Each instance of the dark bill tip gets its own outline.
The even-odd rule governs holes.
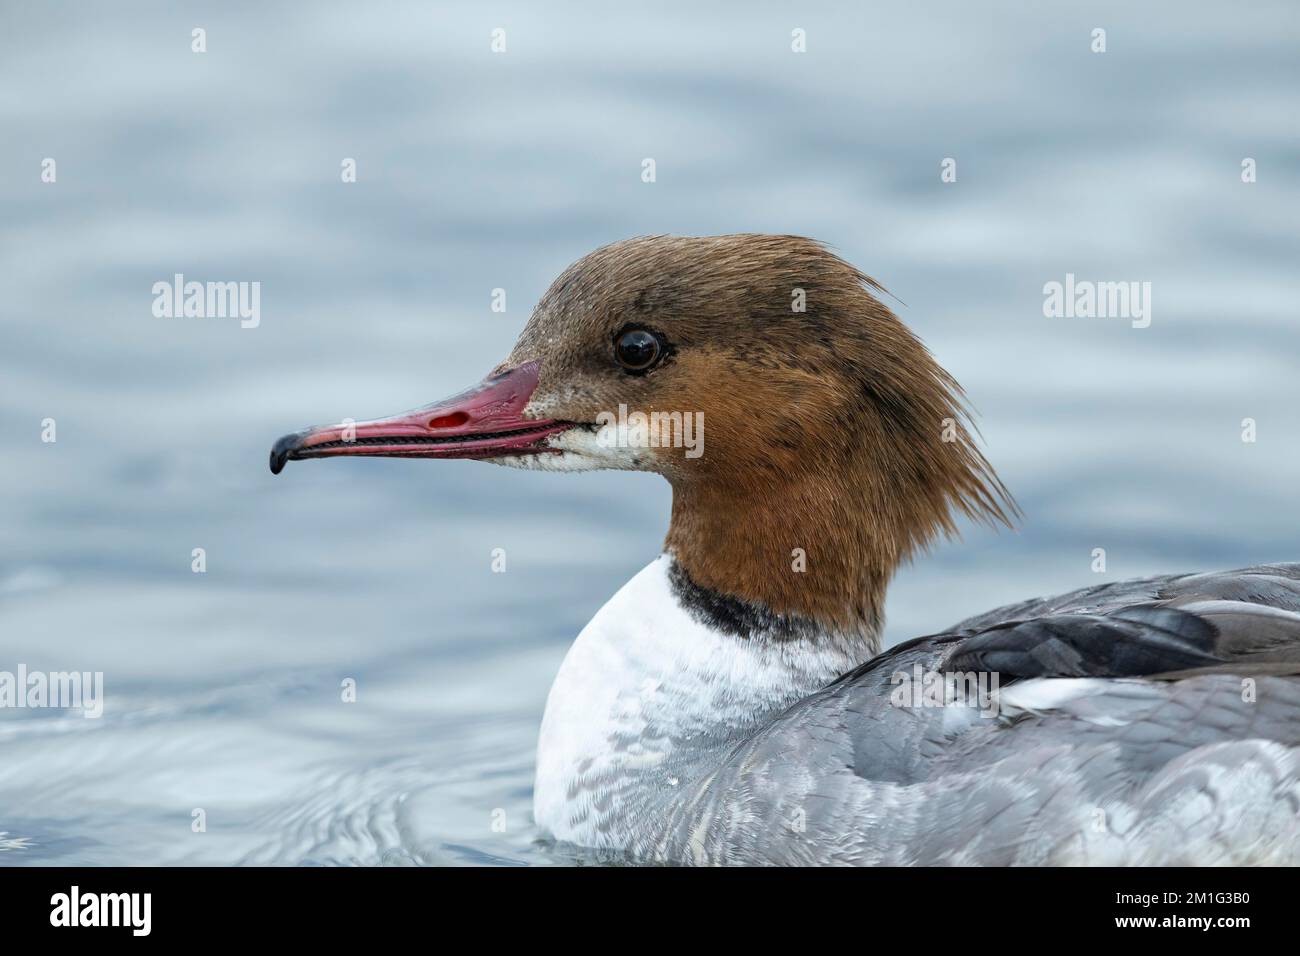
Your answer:
[[[282,437],[275,442],[270,454],[269,466],[272,474],[277,475],[282,471],[292,452],[301,447],[303,438],[302,433],[293,433]]]

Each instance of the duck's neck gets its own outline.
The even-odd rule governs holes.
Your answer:
[[[723,751],[794,702],[810,694],[871,655],[876,640],[825,632],[805,620],[775,616],[694,583],[670,555],[663,555],[628,582],[592,619],[570,650],[551,689],[540,736],[534,801],[537,823],[557,838],[589,846],[623,849],[652,857],[675,812],[707,778]]]
[[[863,508],[862,499],[843,486],[830,487],[825,479],[793,475],[779,482],[769,482],[761,492],[727,486],[675,487],[666,549],[677,558],[681,578],[704,593],[722,595],[735,607],[748,609],[793,631],[810,629],[824,637],[832,634],[848,642],[848,653],[868,656],[877,652],[886,587],[900,559],[894,540],[875,523],[880,516]]]

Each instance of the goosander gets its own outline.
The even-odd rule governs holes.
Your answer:
[[[961,389],[879,297],[881,286],[815,241],[791,236],[643,237],[601,247],[565,270],[541,299],[509,356],[478,387],[392,418],[311,428],[280,438],[270,456],[274,474],[289,460],[358,456],[482,459],[513,467],[556,470],[621,469],[659,472],[673,487],[671,519],[663,552],[600,608],[568,652],[549,693],[539,739],[534,796],[535,823],[558,841],[623,852],[634,859],[700,864],[1296,864],[1300,850],[1300,563],[1129,580],[1003,607],[880,652],[885,587],[898,567],[965,519],[1009,525],[1019,513],[974,440]],[[708,434],[702,455],[603,426],[619,410],[702,415]],[[950,675],[987,677],[982,701],[943,690]]]

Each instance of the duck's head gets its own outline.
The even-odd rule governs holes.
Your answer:
[[[876,633],[885,584],[897,565],[940,534],[953,532],[957,515],[1004,522],[1015,507],[971,437],[959,387],[875,294],[880,286],[814,241],[792,236],[736,235],[699,238],[661,236],[628,240],[598,249],[565,270],[538,304],[509,357],[479,385],[454,397],[391,418],[313,428],[279,439],[270,456],[276,474],[288,460],[345,456],[488,459],[515,466],[561,470],[615,468],[661,472],[674,486],[673,517],[667,543],[690,585],[777,616],[849,633]]]

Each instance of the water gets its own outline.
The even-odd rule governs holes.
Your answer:
[[[648,475],[521,473],[470,462],[315,462],[270,477],[265,455],[276,436],[307,423],[391,413],[459,390],[504,357],[535,299],[565,264],[604,242],[643,233],[796,232],[826,240],[906,302],[901,312],[972,395],[992,459],[1027,512],[1019,534],[973,530],[901,574],[890,596],[889,642],[933,630],[1003,601],[1134,574],[1296,559],[1297,377],[1300,14],[1293,4],[1032,5],[948,3],[894,9],[843,4],[682,6],[317,4],[298,9],[232,2],[212,8],[11,3],[0,14],[1,380],[0,669],[103,671],[107,699],[101,720],[57,710],[0,710],[0,863],[554,863],[586,859],[541,845],[529,819],[533,747],[546,691],[569,641],[606,597],[658,552],[670,502],[666,485]],[[262,282],[262,323],[153,318],[151,285],[174,275]],[[1083,278],[1153,282],[1153,323],[1042,317],[1042,286],[1069,271]],[[939,161],[958,159],[958,183],[939,184]],[[1088,52],[1093,27],[1108,29],[1108,53]],[[1240,183],[1241,157],[1257,159],[1259,182]],[[507,54],[489,53],[490,30],[506,27]],[[808,54],[789,52],[792,28],[807,29]],[[357,159],[358,183],[339,183],[342,158]],[[189,52],[192,27],[207,29],[207,54]],[[42,158],[57,160],[57,184],[40,183]],[[658,182],[640,182],[642,158],[657,159]],[[496,287],[508,290],[506,315],[488,309]],[[1258,442],[1239,440],[1244,417],[1257,420]],[[491,573],[492,549],[506,549],[508,572]],[[40,441],[42,419],[57,420],[57,443]],[[191,573],[192,549],[206,549],[207,573]],[[1089,570],[1097,547],[1107,550],[1106,575]]]

